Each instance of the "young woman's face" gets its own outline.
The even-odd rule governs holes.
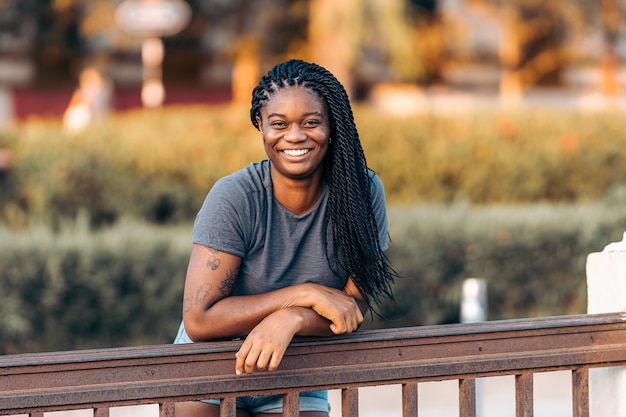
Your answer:
[[[271,162],[273,175],[280,175],[292,179],[305,179],[317,174],[321,179],[322,163],[327,151],[330,128],[328,111],[321,97],[309,88],[297,86],[291,86],[276,90],[270,97],[261,109],[261,118],[258,122],[263,138],[265,150]]]

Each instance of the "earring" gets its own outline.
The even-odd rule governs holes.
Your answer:
[[[328,139],[328,144],[331,144],[332,143],[332,139],[330,136]]]

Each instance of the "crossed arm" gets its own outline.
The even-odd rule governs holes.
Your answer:
[[[369,307],[350,278],[342,291],[312,283],[300,284],[259,295],[231,296],[238,274],[241,258],[224,252],[219,252],[195,243],[192,250],[185,283],[183,313],[186,332],[193,341],[202,341],[246,337],[236,357],[236,373],[252,373],[256,369],[273,370],[277,368],[293,336],[324,336],[354,332],[359,327]]]

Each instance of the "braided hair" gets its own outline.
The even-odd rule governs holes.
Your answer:
[[[328,205],[328,215],[325,221],[324,229],[325,235],[332,229],[332,254],[339,264],[349,275],[370,306],[372,299],[378,306],[384,296],[393,299],[391,287],[396,275],[380,247],[378,229],[372,206],[370,187],[371,179],[356,127],[349,99],[344,88],[334,75],[321,66],[299,60],[290,60],[277,65],[261,78],[259,85],[252,91],[252,103],[250,114],[252,124],[259,130],[258,118],[261,119],[261,108],[276,90],[290,86],[303,86],[314,91],[325,101],[330,114],[330,130],[332,139],[325,158],[323,176],[329,190]],[[325,239],[326,254],[329,260],[329,248]]]

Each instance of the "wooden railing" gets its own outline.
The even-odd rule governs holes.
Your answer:
[[[570,316],[370,331],[332,338],[297,340],[289,348],[278,371],[239,376],[234,373],[235,354],[241,342],[228,342],[124,348],[0,356],[0,415],[27,413],[31,416],[42,416],[45,411],[93,408],[95,417],[109,416],[109,407],[136,404],[159,404],[160,416],[174,416],[174,402],[212,397],[222,399],[221,416],[234,417],[236,396],[273,393],[284,394],[284,416],[298,417],[298,392],[316,389],[342,389],[342,417],[358,417],[358,387],[401,384],[403,417],[418,416],[417,398],[419,382],[459,379],[460,417],[476,416],[475,377],[515,375],[516,413],[518,417],[533,416],[533,373],[562,370],[572,370],[573,417],[589,416],[589,369],[599,367],[626,365],[626,317],[616,314]]]

